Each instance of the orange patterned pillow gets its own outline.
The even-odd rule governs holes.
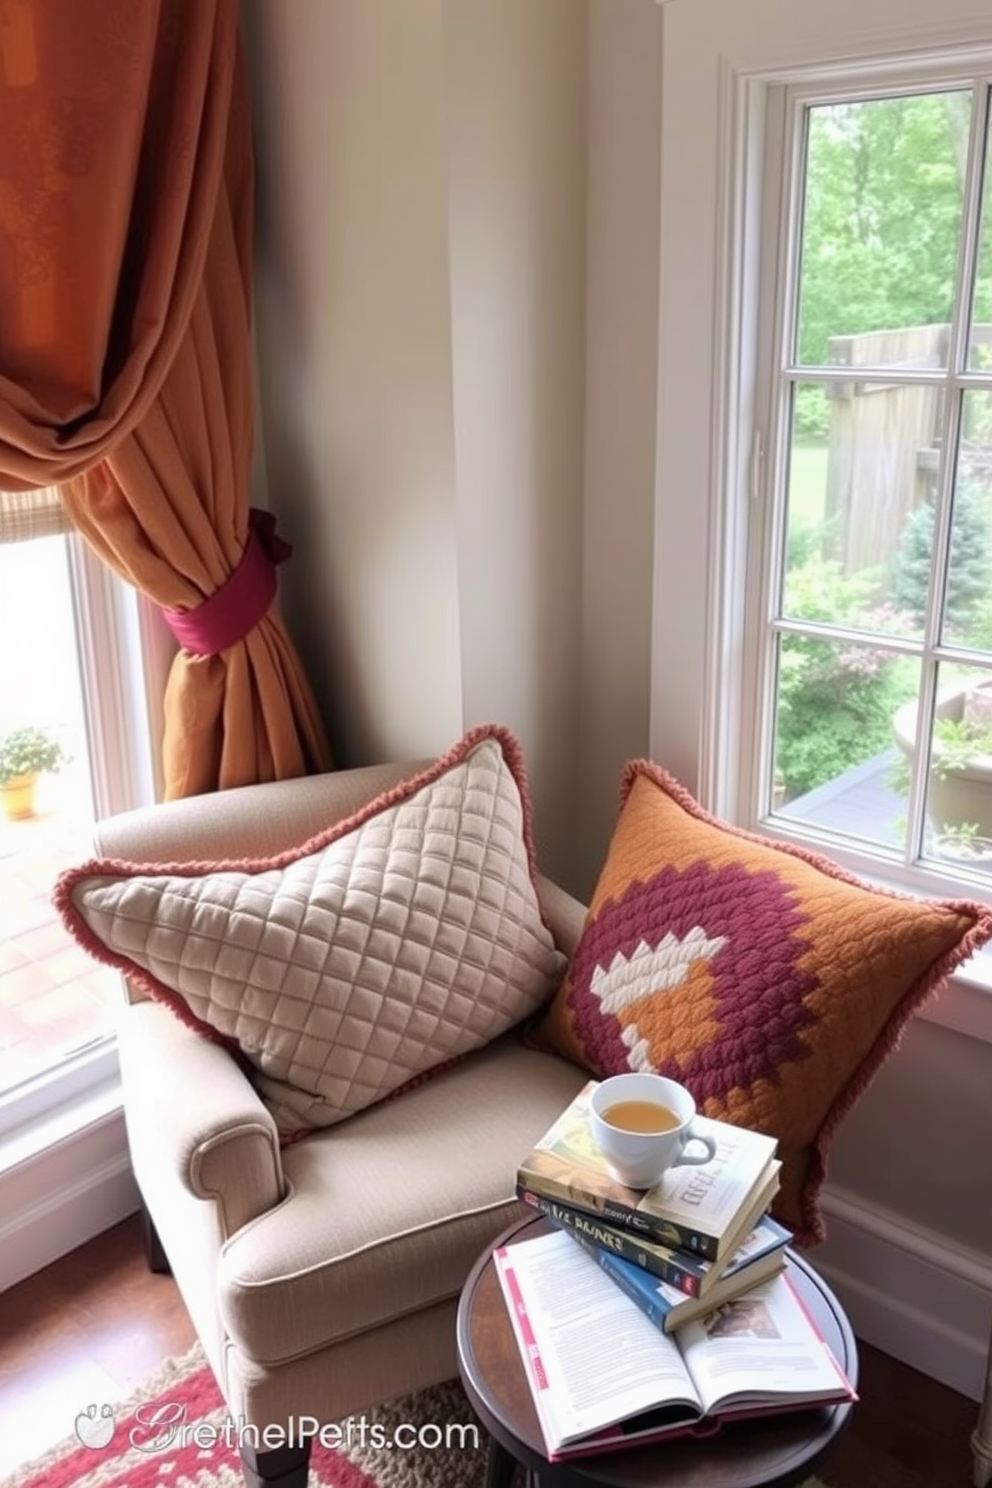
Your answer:
[[[703,1114],[776,1135],[783,1164],[781,1191],[773,1212],[807,1245],[826,1233],[817,1201],[833,1131],[892,1049],[912,1012],[971,951],[992,938],[992,913],[976,903],[919,901],[872,887],[818,856],[741,831],[707,814],[671,776],[648,761],[634,761],[622,776],[620,817],[569,970],[535,1037],[599,1077],[630,1070],[654,1069],[689,1086]]]

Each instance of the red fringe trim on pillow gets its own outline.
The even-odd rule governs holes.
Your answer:
[[[504,760],[517,786],[521,804],[523,839],[532,882],[537,874],[532,808],[522,748],[514,734],[503,725],[488,723],[473,727],[450,749],[422,771],[377,796],[352,814],[299,845],[267,857],[139,864],[118,859],[94,858],[59,875],[51,899],[73,937],[92,958],[121,972],[152,999],[166,1004],[182,1023],[229,1052],[249,1078],[258,1073],[235,1041],[195,1015],[181,995],[126,955],[113,951],[95,934],[75,906],[72,895],[77,883],[96,877],[120,878],[177,876],[200,877],[227,871],[254,874],[287,866],[334,843],[385,810],[403,802],[450,771],[484,740],[492,738],[500,745]],[[468,1056],[458,1055],[416,1075],[382,1099],[392,1099]],[[330,1127],[317,1127],[279,1135],[283,1146]],[[549,929],[542,907],[541,920]]]

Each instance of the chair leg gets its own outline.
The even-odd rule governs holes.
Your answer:
[[[147,1208],[142,1200],[140,1213],[143,1247],[148,1268],[154,1274],[171,1275],[171,1267]]]
[[[240,1453],[246,1488],[307,1488],[311,1442],[307,1440],[305,1444],[286,1446],[265,1451],[258,1451],[246,1443],[241,1445]]]

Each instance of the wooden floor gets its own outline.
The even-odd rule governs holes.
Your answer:
[[[185,1352],[195,1339],[192,1327],[172,1279],[147,1272],[136,1215],[0,1296],[0,1483],[21,1463],[71,1433],[75,1414],[89,1404],[111,1403],[131,1392],[168,1357]],[[831,1488],[968,1488],[972,1476],[968,1441],[977,1416],[977,1405],[872,1348],[861,1345],[860,1398],[850,1427],[821,1474]]]
[[[188,1350],[196,1336],[172,1278],[147,1271],[136,1215],[0,1295],[0,1483],[20,1463],[35,1456],[72,1433],[76,1414],[90,1404],[112,1403],[128,1395],[159,1368],[164,1359]]]

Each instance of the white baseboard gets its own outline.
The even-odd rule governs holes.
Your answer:
[[[827,1187],[821,1199],[828,1226],[828,1239],[808,1253],[812,1263],[825,1277],[846,1310],[857,1337],[976,1401],[982,1397],[992,1326],[992,1258],[951,1242],[947,1238],[840,1189]]]
[[[118,1108],[0,1170],[0,1293],[114,1225],[139,1207],[139,1195],[131,1170],[122,1112]]]

